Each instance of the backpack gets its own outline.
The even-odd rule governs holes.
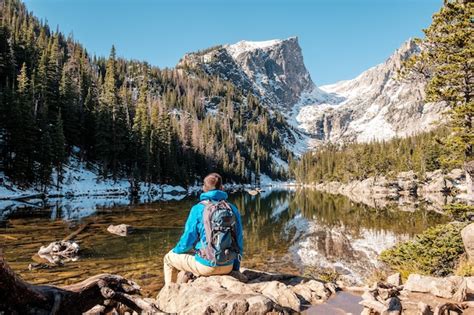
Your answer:
[[[237,219],[236,216],[228,202],[224,200],[215,203],[207,200],[201,202],[205,207],[203,214],[203,222],[205,230],[207,245],[199,250],[199,255],[203,258],[211,262],[215,265],[226,265],[238,258],[239,253],[239,249],[236,238]]]

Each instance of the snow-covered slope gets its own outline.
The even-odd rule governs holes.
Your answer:
[[[339,142],[350,141],[367,142],[373,140],[384,140],[396,137],[404,137],[431,129],[444,118],[442,114],[446,109],[446,105],[442,103],[425,103],[424,96],[425,81],[406,81],[399,78],[398,73],[403,61],[412,54],[419,52],[420,48],[414,41],[410,40],[405,43],[391,56],[383,63],[369,69],[354,79],[320,87],[308,95],[317,101],[308,105],[308,100],[302,100],[300,104],[295,105],[293,115],[295,124],[321,141]]]
[[[54,210],[52,215],[56,216],[57,209],[61,209],[61,218],[70,219],[82,217],[92,214],[99,208],[130,204],[130,183],[127,179],[114,180],[101,178],[93,165],[86,168],[86,163],[72,156],[64,168],[63,174],[64,178],[62,185],[59,189],[52,185],[43,192],[36,188],[23,189],[11,182],[1,171],[0,176],[2,180],[0,187],[0,221],[20,209],[51,207]],[[140,183],[138,201],[147,202],[163,200],[181,200],[193,190],[192,186],[189,191],[180,186]],[[44,193],[48,199],[43,200],[36,197]],[[57,175],[53,172],[54,181]]]
[[[241,41],[235,44],[214,47],[198,52],[186,54],[178,63],[177,68],[184,69],[198,68],[212,76],[217,76],[223,80],[231,82],[245,94],[251,93],[258,97],[263,105],[266,105],[272,115],[277,111],[288,117],[293,105],[300,101],[302,94],[313,90],[314,85],[303,61],[302,51],[295,36],[282,40],[272,40],[260,42],[246,41]],[[308,136],[297,127],[285,125],[279,130],[280,138],[287,149],[298,155],[304,153],[307,149]],[[276,166],[285,168],[289,167],[278,155],[274,154],[272,156]],[[208,113],[215,114],[214,108],[208,108]]]
[[[211,75],[219,75],[223,80],[228,80],[245,92],[250,91],[261,98],[263,102],[272,107],[283,111],[290,108],[299,101],[303,92],[312,90],[314,86],[308,71],[305,67],[302,52],[297,37],[292,37],[282,40],[272,40],[259,42],[249,41],[241,41],[235,44],[221,46],[201,52],[186,54],[179,63],[177,67],[184,66],[200,67]]]
[[[443,103],[425,103],[424,89],[426,81],[409,81],[398,79],[398,72],[404,60],[411,55],[420,52],[420,47],[412,40],[407,41],[383,63],[369,69],[354,79],[316,88],[304,64],[302,51],[295,36],[284,40],[272,40],[259,42],[243,41],[230,45],[225,45],[199,52],[185,55],[177,66],[198,66],[209,74],[218,76],[233,83],[245,92],[253,92],[272,110],[282,113],[293,128],[299,141],[289,146],[291,150],[301,151],[323,142],[346,142],[350,141],[367,142],[373,140],[384,140],[396,137],[404,137],[434,128],[443,118],[446,107]]]

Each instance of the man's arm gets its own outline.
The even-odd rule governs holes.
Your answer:
[[[243,229],[241,217],[239,212],[237,208],[233,205],[232,206],[232,207],[237,219],[237,226],[236,230],[237,244],[239,248],[239,258],[241,259],[243,255],[243,244],[244,246],[243,239]],[[234,259],[233,270],[235,271],[239,271],[240,269],[240,261],[241,260],[237,259],[235,261]]]
[[[197,229],[198,221],[198,211],[197,206],[192,206],[190,213],[186,222],[184,231],[177,245],[173,248],[173,252],[179,254],[185,253],[189,251],[193,248],[195,244],[198,240],[198,227]]]

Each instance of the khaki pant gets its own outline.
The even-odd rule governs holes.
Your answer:
[[[190,272],[197,276],[202,276],[219,275],[228,274],[232,271],[233,265],[222,266],[218,266],[210,267],[202,264],[196,261],[194,256],[189,254],[177,254],[171,251],[165,255],[164,260],[164,279],[166,284],[176,282],[179,271],[185,271]]]

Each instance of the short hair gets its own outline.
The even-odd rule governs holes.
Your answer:
[[[204,192],[211,191],[209,190],[221,189],[223,188],[222,179],[221,175],[220,175],[217,173],[209,173],[204,179],[204,183],[203,188]]]

